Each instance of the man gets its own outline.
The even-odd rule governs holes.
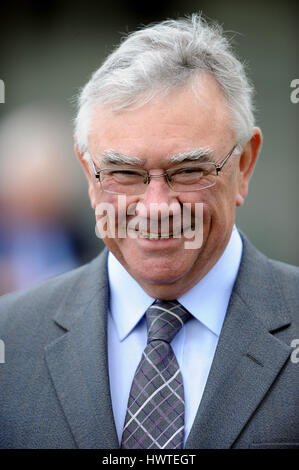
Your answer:
[[[198,14],[189,19],[164,22],[131,34],[94,74],[80,95],[76,127],[76,151],[88,179],[90,199],[96,214],[97,227],[108,249],[88,265],[52,280],[28,292],[6,296],[0,303],[0,332],[5,345],[5,364],[1,365],[1,396],[0,443],[3,448],[208,448],[297,447],[299,442],[297,403],[298,364],[292,358],[292,342],[298,335],[298,268],[266,259],[235,228],[235,207],[243,204],[262,141],[260,128],[254,127],[250,87],[243,69],[217,26],[208,26]]]

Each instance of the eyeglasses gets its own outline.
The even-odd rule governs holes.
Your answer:
[[[191,163],[183,167],[167,169],[164,173],[157,175],[151,175],[148,170],[135,168],[105,168],[98,170],[96,169],[93,161],[91,160],[95,176],[99,180],[102,190],[109,193],[123,195],[137,195],[145,193],[148,185],[153,178],[165,177],[168,184],[171,189],[176,192],[190,192],[197,191],[211,187],[216,184],[216,179],[220,171],[233,153],[237,146],[236,144],[226,157],[218,164],[212,162],[196,163],[198,162]]]

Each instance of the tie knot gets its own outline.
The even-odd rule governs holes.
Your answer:
[[[176,300],[166,301],[157,300],[147,309],[146,313],[148,336],[148,343],[154,340],[162,340],[170,343],[174,337],[184,324],[192,315]]]

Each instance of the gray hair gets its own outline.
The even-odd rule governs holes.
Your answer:
[[[196,95],[194,86],[195,80],[201,72],[207,72],[213,75],[219,84],[226,99],[232,118],[232,128],[235,133],[237,143],[242,147],[251,138],[254,121],[252,99],[253,89],[248,80],[243,65],[234,55],[230,42],[224,35],[221,26],[215,23],[209,24],[202,18],[201,14],[194,14],[190,17],[176,20],[168,20],[145,28],[128,35],[114,52],[110,54],[99,69],[93,73],[90,80],[81,91],[78,98],[78,112],[75,121],[75,131],[79,150],[83,153],[87,151],[88,139],[92,109],[98,103],[111,107],[111,111],[137,107],[141,106],[152,99],[156,94],[162,92],[167,93],[175,88],[190,84]]]

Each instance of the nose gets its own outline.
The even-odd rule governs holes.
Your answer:
[[[145,192],[142,197],[144,204],[153,202],[158,203],[163,202],[167,202],[174,199],[175,194],[168,184],[166,174],[161,172],[156,174],[151,174],[149,178],[149,182],[147,185]]]
[[[139,200],[136,207],[137,214],[143,218],[150,218],[153,213],[159,212],[159,218],[169,217],[169,208],[171,208],[171,214],[180,213],[181,209],[178,199],[178,194],[172,190],[168,184],[164,173],[160,172],[151,176],[150,181],[147,186],[145,193],[139,196]]]

